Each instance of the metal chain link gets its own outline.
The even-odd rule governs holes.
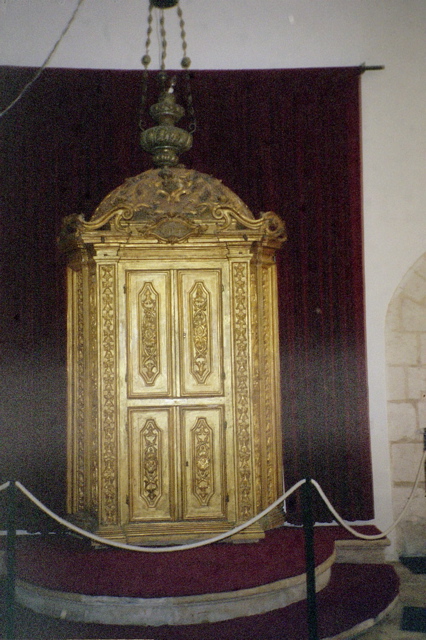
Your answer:
[[[166,88],[168,77],[167,73],[165,69],[165,61],[167,53],[167,42],[165,24],[165,20],[164,11],[165,10],[161,9],[159,24],[160,26],[161,48],[161,56],[160,71],[158,75],[158,79],[160,87],[160,92],[162,93],[166,91]]]
[[[141,94],[140,105],[139,128],[142,131],[146,129],[146,110],[148,87],[148,69],[151,59],[149,52],[151,43],[152,27],[153,18],[152,11],[153,6],[150,1],[149,5],[147,35],[145,45],[145,53],[141,60],[144,67]]]
[[[183,17],[183,13],[181,8],[179,4],[177,6],[177,13],[179,20],[179,24],[181,31],[180,33],[181,37],[183,53],[183,57],[181,63],[182,68],[189,68],[191,61],[187,56],[187,47],[185,27],[185,23]]]
[[[152,25],[153,17],[152,13],[152,9],[153,7],[151,3],[149,5],[148,20],[147,35],[145,47],[146,53],[146,61],[142,60],[143,63],[146,68],[150,63],[151,59],[149,55],[149,48],[151,43]]]
[[[192,95],[189,68],[191,64],[191,60],[187,55],[187,47],[185,25],[182,10],[178,2],[177,9],[177,13],[179,20],[180,32],[182,44],[183,56],[181,62],[181,66],[185,73],[184,72],[186,95],[186,110],[189,123],[189,132],[194,133],[196,129],[196,121]]]
[[[164,10],[161,10],[160,18],[159,22],[160,26],[161,46],[161,70],[164,71],[165,69],[165,61],[167,53],[167,44],[165,24]]]
[[[187,55],[187,47],[185,25],[182,10],[178,2],[177,7],[183,55],[181,62],[181,66],[184,71],[183,75],[185,84],[184,89],[186,105],[186,112],[189,122],[189,130],[192,134],[196,129],[196,122],[191,88],[189,68],[191,64],[191,60]],[[151,43],[153,15],[154,3],[150,0],[149,5],[147,35],[145,45],[145,53],[141,60],[144,67],[140,106],[139,129],[143,131],[146,127],[148,83],[148,68],[151,61],[149,50]],[[176,77],[169,79],[166,71],[167,39],[164,10],[161,8],[159,22],[161,43],[160,64],[160,71],[158,75],[158,79],[160,84],[160,91],[163,92],[169,87],[174,87],[176,83]]]

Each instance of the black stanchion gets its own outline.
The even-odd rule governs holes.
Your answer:
[[[5,636],[6,640],[14,640],[15,636],[15,589],[16,577],[15,573],[16,563],[16,513],[17,509],[16,502],[16,487],[14,481],[11,481],[7,490],[7,537],[6,558],[7,578],[6,576],[5,603]]]
[[[307,610],[308,636],[309,640],[319,640],[317,622],[316,594],[315,579],[315,564],[314,541],[314,526],[312,510],[312,486],[310,478],[306,478],[306,482],[302,486],[303,523],[305,540],[305,551],[307,591]]]

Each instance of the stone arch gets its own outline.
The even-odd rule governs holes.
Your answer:
[[[426,252],[409,270],[397,288],[388,306],[385,329],[386,349],[388,423],[391,458],[392,496],[394,518],[398,517],[406,503],[414,485],[415,476],[423,451],[423,433],[426,428]],[[409,509],[396,529],[396,549],[399,555],[426,555],[426,507],[424,473],[422,470],[421,481]]]

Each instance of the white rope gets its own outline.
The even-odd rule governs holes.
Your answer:
[[[406,504],[403,509],[398,518],[394,521],[392,525],[382,533],[373,535],[369,535],[358,532],[349,525],[341,518],[330,502],[319,484],[314,480],[311,481],[324,501],[329,510],[338,522],[348,531],[356,537],[367,540],[377,540],[385,537],[394,530],[405,514],[417,488],[419,482],[422,469],[426,459],[426,452],[424,450],[420,463],[412,490]]]
[[[0,485],[0,492],[6,489],[10,486],[10,481],[5,482],[4,484]]]
[[[16,481],[16,487],[20,489],[32,502],[48,515],[61,524],[69,529],[86,537],[96,542],[122,549],[151,553],[158,553],[180,551],[199,547],[218,542],[231,536],[243,530],[263,517],[285,500],[307,480],[302,479],[273,503],[259,514],[242,524],[228,531],[211,538],[191,543],[167,547],[146,547],[126,544],[111,540],[106,539],[86,531],[71,523],[57,515],[42,503],[25,488],[20,482]]]
[[[179,551],[205,546],[225,539],[238,533],[256,522],[266,515],[281,503],[285,501],[290,495],[307,481],[303,479],[298,482],[268,507],[256,516],[228,531],[211,538],[191,543],[166,547],[149,547],[137,546],[106,539],[86,531],[62,518],[49,509],[30,492],[17,480],[15,484],[34,504],[60,524],[71,530],[96,542],[122,549],[151,553],[159,553]],[[317,481],[311,480],[312,485],[316,488],[319,494],[334,517],[346,530],[356,537],[365,540],[376,540],[386,537],[397,525],[405,514],[417,488],[424,463],[426,459],[426,452],[424,450],[412,490],[404,508],[394,523],[382,533],[370,535],[361,533],[353,528],[342,519],[333,506]],[[0,492],[9,486],[11,482],[7,482],[0,486]]]
[[[50,61],[60,43],[70,27],[75,18],[78,11],[84,0],[78,0],[77,4],[70,18],[50,52],[41,66],[37,71],[34,76],[23,88],[18,95],[5,109],[0,112],[0,118],[4,116],[23,96],[37,80]]]

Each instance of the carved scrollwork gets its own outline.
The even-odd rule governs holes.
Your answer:
[[[154,419],[148,419],[141,431],[141,472],[140,470],[141,485],[140,492],[148,507],[153,508],[157,505],[162,493],[161,464],[162,438],[161,432]]]
[[[200,236],[205,229],[204,225],[195,224],[180,216],[171,216],[165,215],[154,223],[145,225],[134,225],[133,230],[140,235],[147,237],[152,236],[162,242],[172,243],[171,244],[183,242],[192,236]]]
[[[199,384],[204,384],[211,372],[211,348],[210,325],[210,295],[202,282],[197,281],[189,294],[190,309],[191,343],[191,373]]]
[[[223,231],[229,228],[233,224],[238,224],[244,228],[260,232],[267,237],[275,237],[286,240],[286,229],[285,224],[275,213],[271,212],[263,213],[261,218],[256,220],[247,217],[243,215],[237,210],[225,205],[217,205],[212,211],[212,216],[217,220],[219,229]]]
[[[84,347],[85,343],[84,338],[84,319],[83,296],[83,279],[82,272],[80,269],[76,274],[76,326],[77,332],[75,360],[77,373],[76,400],[76,458],[75,463],[76,467],[77,507],[78,512],[84,510],[85,506],[85,480],[84,476],[85,466],[85,436],[84,432],[85,416],[84,410],[85,404],[84,392],[85,368]]]
[[[262,508],[262,476],[261,427],[261,418],[259,409],[260,405],[260,376],[254,376],[252,388],[252,400],[254,409],[253,414],[253,452],[255,463],[254,468],[255,472],[254,487],[256,510],[261,512]],[[258,372],[260,359],[259,330],[259,316],[258,318],[259,307],[257,283],[257,273],[256,268],[252,265],[250,269],[250,297],[251,319],[251,332],[252,352],[251,357],[254,371]],[[265,316],[267,312],[265,309]]]
[[[214,492],[214,477],[213,454],[213,431],[204,417],[200,417],[197,421],[191,432],[192,441],[193,467],[194,468],[192,482],[193,493],[198,500],[201,506],[208,506],[210,500]]]
[[[87,221],[81,216],[77,216],[77,230],[92,231],[101,229],[110,223],[113,229],[118,230],[124,230],[128,228],[128,222],[134,217],[134,210],[128,206],[122,205],[105,212],[102,215],[91,220]]]
[[[91,513],[98,514],[99,506],[99,460],[98,451],[99,443],[98,420],[98,374],[97,357],[98,353],[97,334],[97,304],[96,273],[95,266],[93,263],[89,265],[89,338],[90,360],[90,375],[91,387],[93,391],[91,395],[90,437],[91,445],[91,467],[90,471],[91,481]]]
[[[244,203],[234,193],[215,178],[183,167],[169,167],[161,169],[153,169],[127,180],[107,196],[98,207],[89,221],[80,216],[69,218],[61,233],[61,242],[65,250],[70,237],[76,238],[83,233],[101,230],[110,231],[127,235],[132,234],[140,237],[155,238],[161,242],[174,243],[185,242],[188,238],[205,234],[217,236],[228,231],[242,234],[247,230],[257,233],[263,238],[275,238],[282,241],[286,239],[285,223],[273,212],[262,213],[260,218],[256,219]]]
[[[151,282],[146,282],[143,287],[139,295],[139,325],[140,329],[139,352],[139,371],[146,384],[149,386],[153,385],[160,372],[159,324],[159,295]]]
[[[158,195],[164,197],[169,204],[174,204],[181,203],[183,199],[189,197],[193,186],[193,181],[189,173],[185,173],[183,174],[168,170],[164,170],[158,175],[161,179],[157,181],[156,185],[158,190]]]
[[[286,225],[282,219],[273,212],[268,212],[261,213],[260,222],[261,220],[266,236],[274,237],[279,238],[284,241],[287,239]]]
[[[252,517],[252,499],[253,481],[251,467],[251,455],[252,457],[250,426],[250,383],[248,342],[249,310],[248,301],[249,289],[247,265],[243,263],[234,263],[232,269],[234,309],[233,336],[235,357],[236,417],[237,452],[238,460],[239,508],[239,519],[244,520]]]
[[[115,315],[115,289],[116,273],[113,265],[101,265],[99,274],[101,291],[101,325],[100,330],[101,342],[100,346],[102,367],[101,375],[102,381],[102,407],[101,411],[102,437],[102,476],[103,498],[103,519],[106,524],[114,524],[117,520],[117,483],[116,410],[116,338]]]
[[[273,502],[275,469],[274,462],[274,434],[273,430],[274,422],[273,399],[274,380],[272,368],[273,356],[271,352],[271,345],[273,344],[272,335],[271,316],[265,312],[263,319],[263,343],[262,347],[263,363],[263,382],[264,420],[263,425],[265,446],[266,488],[267,499],[268,503]],[[264,310],[271,309],[272,302],[270,276],[269,272],[267,268],[262,268],[262,290],[264,303]]]

